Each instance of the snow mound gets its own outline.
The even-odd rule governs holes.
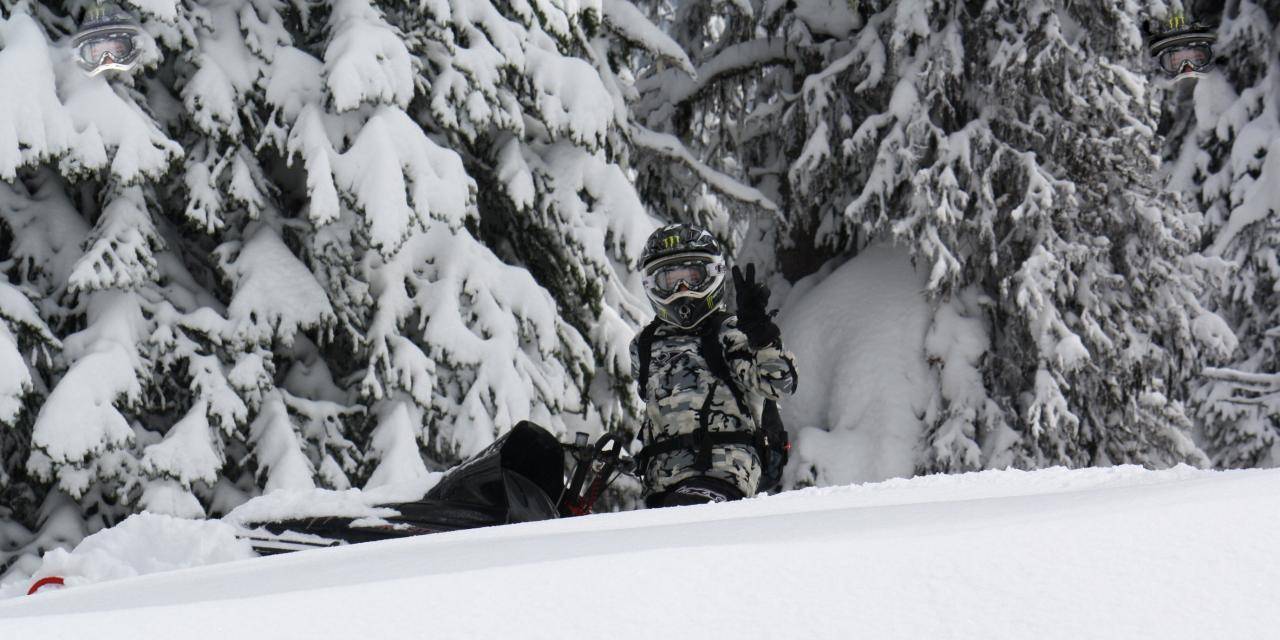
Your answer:
[[[932,313],[922,293],[925,278],[913,268],[906,250],[891,246],[872,246],[824,277],[822,273],[797,284],[785,301],[780,320],[786,346],[795,354],[800,378],[796,394],[779,404],[785,421],[795,440],[789,481],[825,485],[840,485],[910,476],[914,472],[916,451],[924,429],[922,420],[936,382],[925,361],[924,342]]]
[[[141,513],[130,517],[115,526],[87,537],[71,551],[56,549],[45,554],[40,567],[32,577],[32,581],[49,576],[63,576],[67,587],[76,587],[94,583],[256,557],[248,542],[237,538],[234,526],[218,521],[190,520],[148,513]],[[0,599],[24,595],[31,583],[27,581],[17,581],[0,586]]]

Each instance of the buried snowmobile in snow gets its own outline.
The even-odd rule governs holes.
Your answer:
[[[266,555],[319,547],[326,547],[497,525],[587,515],[616,472],[625,468],[630,460],[622,458],[623,442],[617,435],[606,433],[592,447],[582,432],[572,446],[560,443],[554,435],[532,422],[522,421],[484,450],[447,472],[440,482],[418,501],[384,505],[399,515],[375,519],[330,516],[247,523],[250,530],[243,535],[258,553]],[[575,460],[572,476],[566,481],[566,450]]]

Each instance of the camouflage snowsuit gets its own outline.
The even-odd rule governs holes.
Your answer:
[[[709,408],[708,430],[712,432],[729,431],[755,431],[763,396],[775,400],[794,391],[796,383],[794,357],[780,347],[769,346],[752,353],[745,335],[737,329],[737,317],[725,315],[719,328],[719,340],[731,375],[751,415],[743,415],[731,390],[712,373],[701,353],[701,328],[687,331],[662,323],[654,334],[649,362],[645,414],[639,436],[646,446],[672,436],[695,433],[700,427],[699,415],[710,391],[715,393]],[[712,468],[704,473],[695,467],[696,451],[682,450],[654,456],[643,471],[648,493],[659,493],[688,478],[706,476],[724,480],[734,485],[747,497],[754,495],[761,475],[761,464],[754,447],[747,445],[715,445],[712,450]],[[632,376],[639,380],[638,337],[631,344]]]

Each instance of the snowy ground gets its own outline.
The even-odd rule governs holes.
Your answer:
[[[453,533],[225,563],[73,588],[0,602],[0,638],[182,639],[243,638],[887,638],[1280,638],[1280,558],[1274,536],[1280,528],[1280,471],[1206,472],[1183,468],[1158,473],[1126,467],[1073,471],[1000,472],[896,480],[870,485],[808,490],[732,504],[622,513]]]

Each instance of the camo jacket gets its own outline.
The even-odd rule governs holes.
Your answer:
[[[656,329],[651,346],[644,416],[639,436],[645,446],[672,436],[694,433],[700,427],[699,415],[710,391],[714,394],[709,409],[708,431],[755,431],[762,398],[777,399],[794,391],[797,379],[793,356],[779,345],[751,351],[745,334],[738,330],[736,316],[725,316],[721,322],[718,335],[733,382],[741,392],[747,411],[745,415],[730,389],[712,373],[701,353],[701,330],[686,331],[664,323]],[[705,473],[695,468],[696,451],[683,450],[654,456],[643,471],[647,494],[661,492],[686,479],[703,475],[728,481],[749,497],[754,495],[761,475],[761,463],[753,446],[735,445],[716,445],[712,449],[712,468]],[[638,335],[630,347],[633,377],[639,379]]]

